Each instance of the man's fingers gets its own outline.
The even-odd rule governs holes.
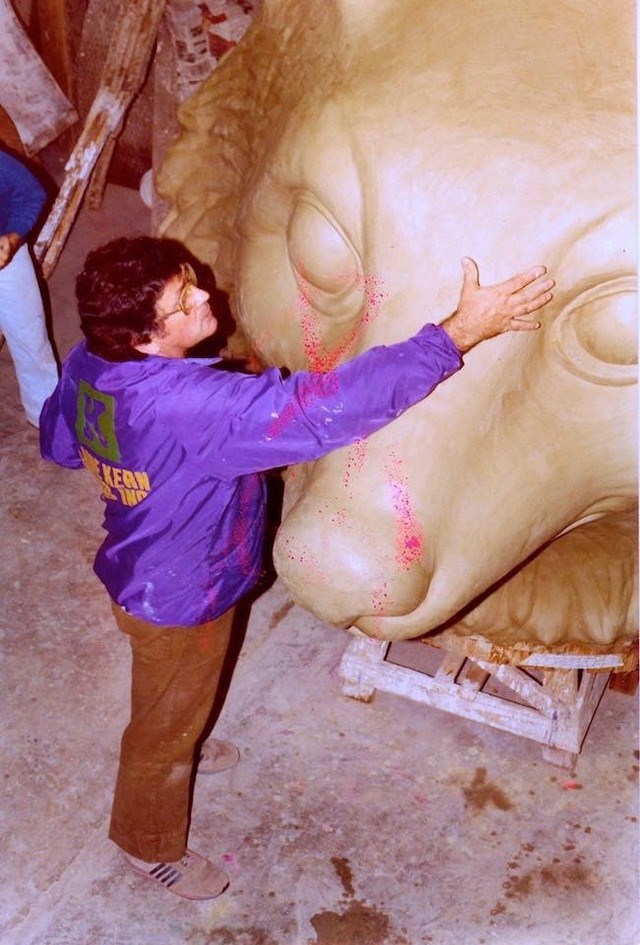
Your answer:
[[[548,278],[535,280],[529,283],[515,294],[524,298],[528,298],[534,296],[539,293],[548,291],[555,286],[555,281],[549,277]]]
[[[537,266],[523,272],[519,273],[500,284],[500,287],[511,294],[514,294],[528,286],[537,279],[546,274],[546,267],[542,266]]]
[[[519,291],[513,294],[514,299],[517,303],[524,302],[528,302],[548,293],[555,285],[554,279],[546,279],[543,281],[536,280],[529,284]]]
[[[513,316],[510,322],[510,330],[515,331],[530,331],[539,329],[541,327],[541,323],[537,321],[530,321],[519,317]]]
[[[541,294],[537,294],[526,301],[520,302],[515,306],[515,311],[513,317],[520,317],[536,311],[552,300],[554,294],[550,291],[546,291]]]

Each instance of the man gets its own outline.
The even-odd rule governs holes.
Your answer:
[[[4,335],[15,366],[22,404],[28,421],[36,428],[44,401],[52,392],[58,380],[57,364],[47,335],[42,299],[37,279],[25,239],[33,228],[44,206],[46,195],[40,183],[20,161],[0,149],[0,330]]]
[[[101,483],[107,536],[96,557],[94,569],[110,595],[117,624],[129,636],[133,653],[132,716],[123,736],[110,833],[134,869],[188,900],[214,898],[228,885],[226,875],[205,858],[187,848],[190,780],[195,767],[221,770],[238,759],[235,747],[217,741],[199,744],[214,702],[236,602],[256,583],[261,565],[265,510],[264,470],[314,459],[374,432],[410,407],[461,366],[461,354],[482,340],[508,330],[533,330],[540,325],[525,318],[550,300],[553,283],[539,266],[495,287],[480,288],[475,263],[465,259],[463,287],[457,311],[439,326],[425,325],[412,339],[386,348],[374,348],[324,374],[300,372],[283,379],[275,368],[256,375],[226,372],[218,361],[187,357],[190,348],[216,331],[207,291],[197,286],[185,249],[172,241],[142,237],[115,241],[89,255],[75,285],[85,340],[70,353],[58,385],[40,416],[42,456],[73,469],[85,465]]]

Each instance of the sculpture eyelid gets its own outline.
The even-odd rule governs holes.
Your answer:
[[[321,293],[330,306],[332,297],[336,299],[363,285],[363,268],[360,255],[340,225],[320,202],[311,195],[304,194],[300,196],[291,214],[287,231],[287,245],[290,262],[300,288],[304,295]]]

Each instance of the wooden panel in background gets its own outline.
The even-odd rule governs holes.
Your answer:
[[[72,102],[77,106],[77,70],[80,39],[87,4],[87,0],[32,0],[32,9],[30,25],[30,32],[41,56],[61,88]]]

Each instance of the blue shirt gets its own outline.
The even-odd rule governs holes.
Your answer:
[[[139,361],[110,362],[90,353],[84,342],[75,347],[65,363],[58,386],[45,404],[39,421],[42,457],[72,468],[86,467],[98,481],[105,504],[105,537],[93,567],[112,598],[128,612],[153,624],[191,626],[217,618],[256,583],[262,563],[266,497],[262,471],[315,459],[370,434],[401,414],[461,366],[460,353],[442,328],[426,324],[412,339],[390,346],[374,348],[324,374],[297,372],[285,379],[275,368],[256,376],[225,371],[219,361],[151,356]]]
[[[0,149],[0,236],[14,232],[25,238],[35,224],[46,200],[46,193],[42,185],[20,161]]]

